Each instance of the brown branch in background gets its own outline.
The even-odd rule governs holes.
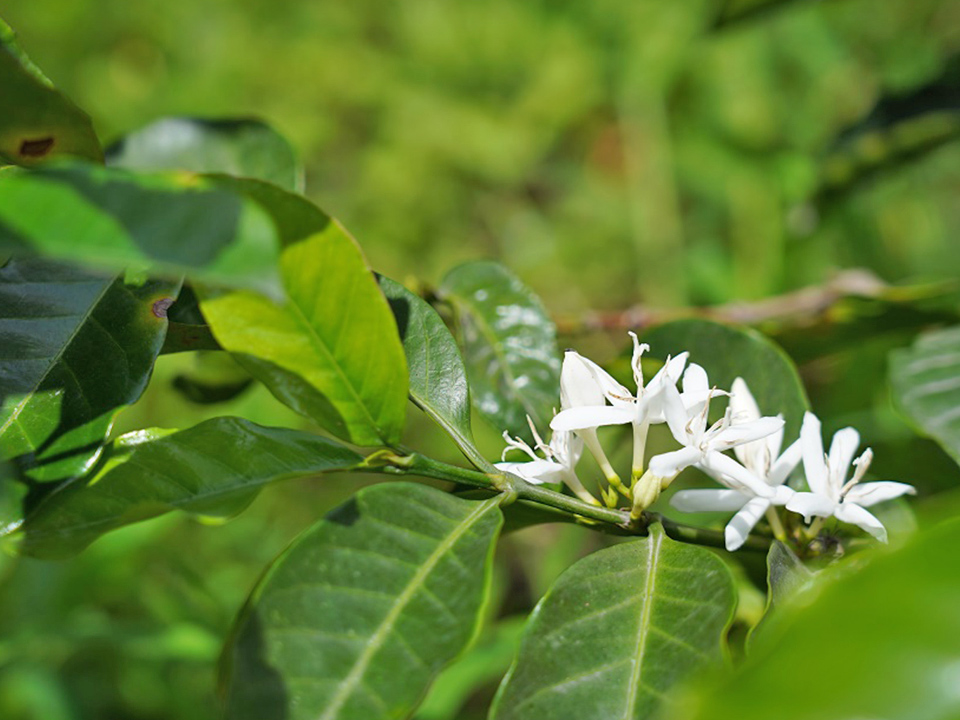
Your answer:
[[[752,302],[733,302],[708,308],[689,308],[661,309],[638,305],[623,311],[609,312],[588,312],[578,316],[561,317],[556,320],[559,335],[572,336],[596,332],[639,330],[677,319],[698,318],[745,325],[754,325],[771,321],[799,323],[817,318],[842,299],[852,297],[872,299],[881,298],[891,287],[867,269],[851,269],[839,272],[824,285],[807,287],[785,294]]]

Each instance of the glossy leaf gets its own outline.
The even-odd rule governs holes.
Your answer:
[[[276,273],[277,233],[269,217],[257,203],[191,173],[136,174],[123,170],[76,163],[32,170],[10,169],[0,173],[0,251],[18,254],[35,253],[115,271],[133,267],[149,268],[151,273],[177,278],[184,274],[211,284],[246,287],[278,295]]]
[[[554,326],[539,299],[516,277],[496,262],[479,261],[460,265],[447,274],[440,287],[440,293],[455,309],[474,406],[496,428],[531,439],[526,417],[530,417],[540,429],[546,428],[559,401],[559,382],[560,362]]]
[[[303,190],[303,170],[290,144],[278,133],[266,124],[254,119],[217,120],[173,117],[158,120],[124,137],[107,150],[107,163],[111,166],[137,170],[185,170],[203,173],[223,173],[234,176],[254,178],[268,182],[288,190],[299,192]]]
[[[376,446],[398,441],[403,428],[408,388],[406,361],[392,313],[355,242],[342,227],[315,208],[310,214],[298,199],[294,205],[302,215],[280,232],[285,242],[279,266],[286,298],[281,304],[254,292],[236,292],[208,296],[200,305],[220,345],[233,353],[249,372],[264,383],[276,397],[294,409],[316,420],[335,435],[358,445]],[[246,184],[277,196],[278,189]]]
[[[59,480],[86,472],[99,453],[118,409],[137,400],[146,385],[167,330],[164,309],[176,295],[179,286],[173,283],[117,279],[92,274],[49,261],[26,259],[10,261],[0,269],[0,435],[0,458],[16,460],[21,470],[37,481]]]
[[[178,509],[209,516],[230,517],[246,507],[264,484],[282,479],[355,468],[364,458],[331,439],[291,429],[263,427],[239,418],[219,417],[182,431],[139,431],[123,436],[113,443],[100,469],[88,478],[71,482],[47,496],[27,519],[21,549],[24,553],[45,557],[58,557],[77,553],[101,535],[119,527]]]
[[[707,370],[711,384],[728,391],[738,375],[746,381],[762,413],[769,415],[782,414],[785,421],[785,442],[789,443],[798,437],[803,415],[809,406],[805,391],[794,364],[782,349],[769,339],[754,330],[698,319],[669,322],[643,333],[642,340],[650,344],[653,353],[658,357],[690,351],[690,361],[701,365]]]
[[[937,441],[954,459],[960,462],[960,326],[927,333],[919,337],[911,348],[893,351],[890,358],[890,377],[894,397],[901,411],[927,434]]]
[[[579,720],[586,718],[637,720],[648,718],[661,709],[674,685],[701,667],[721,662],[723,635],[732,618],[736,602],[733,581],[726,566],[709,550],[668,540],[660,525],[653,525],[649,538],[620,544],[585,557],[563,573],[532,614],[517,658],[501,687],[491,712],[491,720]]]
[[[406,357],[409,374],[409,393],[412,400],[450,435],[468,458],[480,467],[489,467],[489,463],[475,446],[471,429],[470,408],[470,396],[465,367],[456,343],[443,321],[430,305],[393,280],[380,275],[379,283],[394,315]]]
[[[254,379],[227,352],[199,352],[194,355],[192,367],[178,374],[173,381],[173,388],[192,402],[199,404],[212,404],[224,402],[235,398],[252,385]]]
[[[863,718],[948,720],[960,716],[958,641],[960,637],[960,584],[956,581],[960,568],[960,521],[953,520],[916,536],[901,549],[892,552],[885,548],[873,550],[853,572],[839,571],[831,583],[821,583],[815,600],[789,606],[758,636],[747,659],[738,672],[727,674],[691,693],[686,711],[672,715],[679,720],[725,719],[832,720]]]
[[[371,720],[408,717],[440,669],[461,652],[473,637],[488,590],[493,547],[501,522],[497,498],[479,502],[462,500],[428,486],[390,483],[366,488],[299,537],[268,571],[248,603],[226,653],[226,717],[230,720],[285,718],[289,720]]]
[[[29,59],[16,42],[14,32],[0,19],[0,107],[0,164],[9,163],[23,165],[31,165],[51,157],[68,155],[98,161],[102,160],[102,151],[89,116],[54,88],[53,84]]]

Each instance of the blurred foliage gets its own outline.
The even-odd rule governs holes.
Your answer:
[[[273,3],[266,0],[6,1],[2,13],[31,57],[63,92],[89,113],[107,143],[162,116],[260,117],[279,129],[305,158],[308,195],[351,229],[375,269],[399,280],[414,276],[435,284],[454,263],[479,257],[498,257],[535,290],[554,315],[623,308],[639,302],[672,307],[755,300],[828,280],[838,268],[863,267],[894,284],[952,280],[959,274],[960,162],[957,59],[960,54],[960,4],[947,0],[886,0],[881,13],[870,0],[700,0],[684,3],[614,0],[587,3],[491,1],[481,4],[435,0]],[[231,620],[263,567],[299,532],[364,481],[335,477],[273,486],[236,521],[213,529],[174,515],[115,532],[69,563],[0,559],[0,716],[6,720],[215,718],[214,663]],[[932,442],[919,439],[891,408],[886,356],[926,325],[955,321],[956,297],[937,303],[922,294],[846,301],[800,322],[762,324],[798,360],[813,403],[828,431],[854,423],[877,452],[876,471],[917,484],[922,493],[960,484],[958,467]],[[609,540],[575,527],[549,526],[511,535],[499,554],[491,614],[509,617],[526,612],[570,561]],[[185,427],[215,415],[234,414],[265,424],[305,425],[258,384],[222,405],[197,405],[172,389],[174,378],[195,375],[194,357],[162,356],[150,386],[138,405],[121,416],[116,432],[148,426]],[[461,672],[477,680],[472,693],[438,694],[423,713],[431,718],[481,719],[492,692],[490,682],[516,638],[489,631]],[[407,434],[436,458],[455,459],[457,449],[411,407]],[[596,334],[577,348],[609,359],[626,340]],[[473,422],[479,445],[491,458],[499,453],[498,434],[481,422]]]

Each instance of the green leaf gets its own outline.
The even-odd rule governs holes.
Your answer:
[[[67,98],[59,92],[18,46],[12,29],[0,19],[0,98],[3,110],[0,114],[0,163],[31,165],[51,157],[68,155],[84,158],[97,162],[102,161],[102,152],[90,118]]]
[[[249,505],[264,484],[287,478],[355,468],[364,458],[331,439],[295,430],[264,427],[239,418],[220,417],[181,431],[139,431],[120,437],[112,445],[98,471],[88,478],[71,482],[47,496],[26,519],[21,552],[42,557],[59,557],[75,554],[102,535],[114,529],[177,509],[209,516],[230,517]]]
[[[76,163],[31,170],[9,169],[0,173],[0,250],[15,254],[36,253],[116,271],[132,267],[148,268],[152,274],[178,278],[183,275],[212,284],[250,288],[279,295],[275,269],[277,258],[277,233],[269,217],[258,204],[226,188],[215,186],[212,181],[190,173],[136,174],[123,170]]]
[[[251,597],[226,652],[226,717],[230,720],[281,718],[288,720],[368,720],[409,717],[440,669],[464,649],[475,633],[488,591],[493,547],[501,522],[497,498],[479,502],[463,500],[424,485],[390,483],[368,487],[300,536],[271,567]]]
[[[811,586],[816,576],[788,546],[776,539],[771,545],[767,557],[767,585],[768,589],[766,606],[760,622],[752,629],[748,637],[748,642],[751,646],[762,627],[766,625],[772,613],[779,612],[779,608],[795,595]]]
[[[956,461],[960,463],[960,326],[930,332],[920,336],[910,348],[892,351],[890,358],[890,377],[894,398],[901,412],[943,447]]]
[[[644,333],[643,341],[649,343],[656,356],[675,355],[685,351],[690,351],[690,361],[706,368],[711,383],[728,391],[737,375],[742,377],[747,383],[762,413],[769,415],[783,414],[785,422],[785,436],[787,444],[798,436],[803,416],[809,405],[804,388],[793,362],[778,345],[754,330],[698,319],[689,319],[665,323]]]
[[[443,321],[431,306],[398,283],[383,276],[379,276],[380,287],[387,299],[396,321],[406,357],[409,374],[409,393],[412,400],[451,436],[466,456],[480,468],[489,468],[490,464],[475,446],[471,428],[469,388],[464,364],[456,343]]]
[[[756,640],[747,659],[738,672],[726,674],[692,692],[685,711],[672,715],[680,720],[724,719],[833,720],[860,718],[951,720],[960,716],[960,670],[957,640],[960,636],[960,584],[956,583],[960,567],[960,521],[952,520],[914,537],[900,550],[879,548],[860,555],[854,571],[836,571],[832,582],[819,582],[817,599],[789,605]]]
[[[642,720],[659,711],[675,685],[700,667],[721,662],[723,637],[732,617],[736,602],[733,581],[726,566],[709,550],[668,540],[660,525],[653,525],[648,538],[620,544],[592,554],[573,565],[557,581],[533,612],[515,664],[504,680],[491,711],[491,720],[555,720],[593,718]]]
[[[185,170],[203,173],[224,173],[229,175],[259,179],[291,191],[303,192],[303,169],[288,141],[266,124],[254,119],[239,119],[217,120],[172,117],[158,120],[124,137],[107,149],[107,163],[112,166],[136,170]]]
[[[280,258],[280,272],[286,299],[281,304],[253,292],[236,292],[208,296],[200,304],[220,345],[234,354],[245,369],[265,384],[280,401],[315,420],[337,436],[358,445],[374,446],[398,442],[404,424],[408,386],[406,360],[392,313],[356,243],[340,225],[299,199],[290,203],[300,215],[280,233],[286,243]],[[246,186],[282,199],[281,190],[246,182]]]
[[[198,352],[193,357],[193,366],[177,375],[173,380],[172,387],[192,402],[199,404],[215,404],[234,399],[252,385],[253,379],[233,358],[228,352]]]
[[[526,418],[528,414],[539,428],[546,428],[558,403],[560,364],[555,328],[539,299],[516,277],[496,262],[478,261],[461,265],[448,272],[438,291],[453,307],[456,314],[474,405],[481,415],[497,428],[532,440]]]
[[[166,331],[165,308],[177,294],[177,284],[153,281],[139,282],[95,275],[63,265],[36,259],[10,260],[0,271],[0,345],[3,349],[0,372],[0,459],[17,459],[18,467],[36,481],[59,480],[86,472],[97,457],[119,407],[133,403],[144,390]]]

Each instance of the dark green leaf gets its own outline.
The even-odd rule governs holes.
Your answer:
[[[185,172],[148,175],[139,175],[123,170],[83,164],[69,164],[29,171],[13,169],[0,172],[0,250],[13,253],[37,253],[117,271],[133,266],[149,268],[152,273],[178,278],[183,274],[213,284],[251,288],[278,295],[275,267],[277,259],[277,232],[264,210],[256,203],[228,189],[216,187],[210,180]]]
[[[894,397],[901,411],[927,434],[937,441],[954,459],[960,462],[960,326],[928,333],[919,337],[911,348],[893,351],[890,358],[890,376]]]
[[[738,375],[746,381],[762,413],[769,415],[783,414],[785,422],[785,437],[788,444],[798,436],[804,412],[810,407],[805,392],[794,364],[781,348],[760,333],[752,330],[699,319],[690,319],[670,322],[645,332],[642,340],[649,343],[656,356],[675,355],[683,351],[690,351],[690,361],[701,365],[706,369],[711,383],[727,391]]]
[[[674,685],[702,666],[721,662],[723,635],[732,618],[736,602],[733,581],[726,566],[709,550],[668,540],[660,525],[653,525],[649,538],[620,544],[593,554],[574,564],[554,584],[532,615],[516,661],[502,684],[491,713],[492,720],[555,720],[593,718],[636,720],[646,719],[662,708]]]
[[[211,404],[224,402],[235,398],[252,384],[253,379],[233,358],[228,352],[198,352],[193,359],[193,367],[177,375],[173,381],[173,387],[192,402],[200,404]]]
[[[281,233],[286,243],[279,263],[286,299],[282,304],[252,292],[226,293],[204,299],[200,306],[221,346],[232,352],[248,371],[267,386],[276,397],[294,409],[317,420],[332,433],[355,444],[371,446],[397,442],[404,426],[408,387],[406,361],[392,313],[355,242],[342,227],[315,208],[309,214],[299,199],[294,205],[301,215]],[[264,185],[245,184],[274,195],[280,191]]]
[[[0,138],[0,164],[7,163],[30,165],[51,157],[69,155],[96,161],[102,161],[102,151],[89,117],[69,100],[55,89],[53,85],[27,57],[16,43],[13,31],[0,19]]]
[[[430,305],[393,280],[380,275],[379,282],[394,315],[406,357],[409,374],[409,392],[412,400],[450,435],[468,458],[481,468],[488,468],[489,464],[474,444],[470,416],[470,398],[465,367],[456,343],[443,321]]]
[[[112,166],[136,170],[187,170],[202,173],[223,173],[234,176],[260,179],[291,191],[301,192],[303,188],[303,170],[290,144],[278,133],[266,124],[254,119],[215,120],[194,118],[164,118],[125,136],[107,150],[107,163]]]
[[[0,364],[0,437],[3,459],[16,459],[21,470],[37,481],[59,480],[86,472],[98,454],[119,408],[134,402],[144,390],[164,338],[167,323],[164,309],[177,294],[177,284],[152,281],[140,282],[93,275],[71,267],[40,260],[12,260],[0,269],[0,346],[4,351]]]
[[[69,483],[47,496],[27,518],[21,550],[25,553],[45,557],[57,557],[77,553],[101,535],[119,527],[178,509],[209,516],[228,517],[248,506],[263,484],[287,478],[355,468],[364,458],[332,440],[305,432],[259,426],[243,419],[222,417],[209,420],[184,431],[139,431],[116,439],[99,470],[89,478]]]
[[[488,590],[492,550],[501,522],[497,498],[479,502],[465,501],[427,486],[393,483],[368,487],[299,537],[269,570],[251,598],[226,653],[226,717],[230,720],[281,718],[288,720],[370,720],[408,717],[440,669],[460,653],[473,637]]]
[[[440,287],[440,293],[455,309],[474,405],[481,414],[496,427],[532,440],[526,419],[528,415],[540,429],[547,426],[558,403],[560,362],[554,326],[538,298],[517,278],[497,263],[481,261],[463,264],[449,271]]]
[[[701,685],[692,695],[685,712],[673,714],[677,719],[802,720],[835,720],[861,718],[952,720],[960,715],[960,666],[958,660],[960,589],[960,521],[952,520],[914,538],[900,550],[877,549],[859,557],[864,563],[853,572],[839,572],[832,582],[818,583],[819,595],[811,602],[791,604],[776,616],[752,646],[751,653],[738,672]]]

